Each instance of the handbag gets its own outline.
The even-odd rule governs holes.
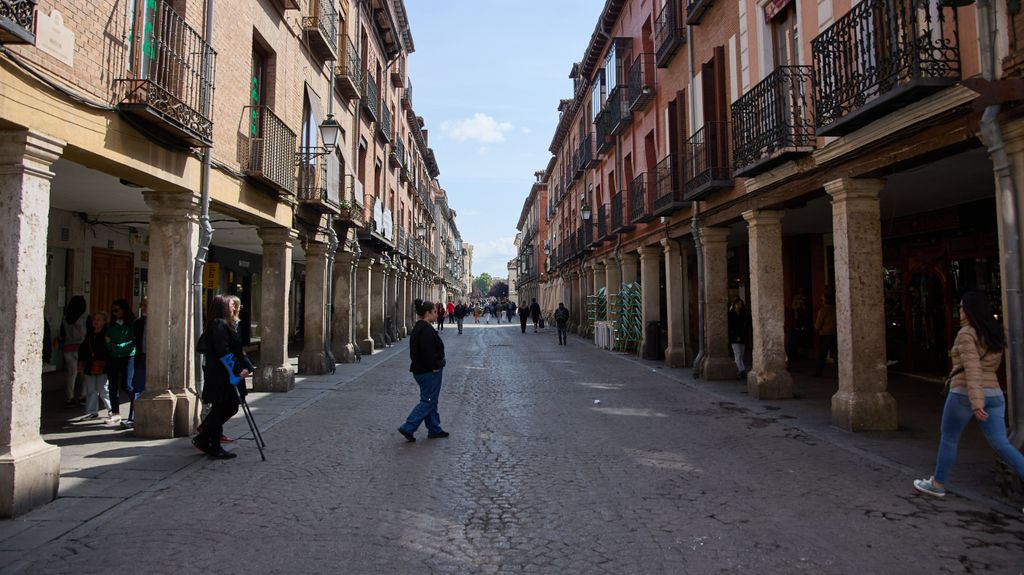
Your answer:
[[[944,399],[949,395],[951,387],[951,383],[955,376],[963,372],[964,370],[962,366],[960,366],[951,371],[945,380],[941,395]]]

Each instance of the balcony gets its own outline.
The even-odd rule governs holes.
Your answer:
[[[655,26],[656,66],[660,68],[667,68],[673,57],[687,41],[686,27],[679,13],[679,0],[667,0],[659,13]]]
[[[244,117],[248,118],[248,133],[239,137],[238,158],[242,171],[245,175],[284,193],[295,194],[295,162],[296,134],[267,106],[251,106],[244,109]]]
[[[581,225],[577,233],[578,241],[578,250],[581,254],[595,244],[594,229],[594,223],[590,220],[584,220]]]
[[[644,110],[654,99],[656,91],[655,54],[649,53],[641,53],[634,61],[629,71],[629,110],[635,112]]]
[[[818,136],[838,136],[850,133],[894,111],[959,82],[961,75],[957,14],[954,8],[942,8],[923,0],[863,0],[811,42],[816,94],[815,128]]]
[[[351,38],[346,33],[342,42],[342,53],[336,67],[335,88],[341,97],[350,101],[359,98],[362,78],[361,60],[360,55]]]
[[[615,143],[611,130],[612,126],[611,121],[611,115],[606,111],[601,111],[594,120],[595,132],[595,137],[596,151],[598,155],[602,154],[608,151]]]
[[[323,154],[320,148],[300,148],[297,157],[299,169],[298,177],[297,198],[300,204],[304,204],[324,212],[337,213],[340,205],[339,189],[340,177],[337,172],[338,166],[337,158],[333,154],[329,155]]]
[[[393,137],[392,130],[392,116],[390,110],[385,106],[381,106],[380,119],[377,125],[377,135],[385,142],[391,142]]]
[[[362,198],[362,184],[356,179],[354,175],[347,175],[343,178],[345,189],[345,200],[339,202],[339,209],[335,221],[344,225],[351,227],[362,227],[364,222],[363,211],[361,206]],[[359,197],[359,202],[354,200]]]
[[[812,70],[811,66],[790,66],[778,68],[762,81],[732,104],[733,157],[737,176],[750,176],[757,175],[796,157],[810,153],[814,150],[816,139],[811,111]]]
[[[629,88],[625,85],[619,85],[612,90],[609,94],[603,111],[609,115],[608,119],[610,134],[617,135],[623,132],[631,122],[632,117],[628,103],[629,93]]]
[[[652,204],[652,215],[656,217],[665,216],[690,206],[690,202],[684,200],[681,169],[682,163],[677,155],[669,155],[660,161],[655,167],[654,198]]]
[[[595,240],[595,244],[602,242],[611,237],[611,223],[610,219],[611,215],[611,208],[610,204],[604,204],[599,206],[597,214],[597,237]]]
[[[213,125],[211,115],[216,54],[210,45],[195,31],[163,0],[153,0],[152,16],[144,29],[140,18],[133,36],[141,40],[141,45],[135,47],[125,77],[116,80],[118,88],[119,110],[146,124],[153,130],[192,146],[209,148],[213,140]]]
[[[405,154],[404,144],[399,138],[395,138],[393,147],[389,156],[389,165],[393,168],[403,166]]]
[[[403,109],[408,111],[412,110],[412,86],[411,82],[407,80],[406,86],[402,91],[401,98],[401,102]]]
[[[632,230],[634,227],[626,216],[627,201],[623,197],[624,194],[621,190],[612,196],[611,205],[611,231],[613,234],[618,233],[624,233]]]
[[[380,97],[378,87],[376,82],[372,75],[366,74],[363,85],[362,104],[363,108],[372,119],[374,121],[378,121],[380,114]]]
[[[339,19],[334,0],[310,0],[309,5],[310,13],[302,18],[302,24],[305,35],[306,44],[313,55],[323,61],[336,60],[336,51]]]
[[[702,18],[705,13],[713,4],[712,0],[687,0],[686,19],[686,24],[693,26],[699,25]]]
[[[35,14],[36,0],[0,0],[0,44],[35,44]]]
[[[595,147],[595,134],[592,132],[587,134],[587,135],[580,144],[579,152],[581,161],[581,169],[586,170],[594,167],[598,164],[599,156]]]
[[[731,173],[729,153],[729,126],[727,122],[708,122],[686,142],[686,176],[684,198],[688,201],[701,200],[714,191],[720,189],[732,187],[733,181]]]
[[[630,183],[629,192],[629,198],[631,217],[631,223],[643,223],[651,221],[655,219],[653,212],[653,190],[651,190],[650,181],[646,174],[640,174]]]

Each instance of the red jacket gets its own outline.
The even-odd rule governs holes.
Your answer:
[[[454,314],[455,309],[455,305],[452,301],[447,304],[447,314],[450,315]]]

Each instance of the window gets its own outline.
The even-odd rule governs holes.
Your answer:
[[[604,103],[605,92],[604,87],[604,70],[599,70],[596,74],[593,82],[591,98],[592,116],[595,119],[601,111]]]
[[[797,48],[799,44],[797,21],[796,3],[791,1],[787,5],[774,15],[771,20],[771,28],[773,43],[773,58],[775,67],[798,65]]]
[[[267,73],[266,69],[267,65],[267,59],[265,54],[255,45],[252,52],[252,64],[249,90],[250,110],[250,118],[249,135],[253,138],[258,138],[262,136],[263,129],[259,121],[259,111],[257,107],[266,104],[266,88],[265,88]]]

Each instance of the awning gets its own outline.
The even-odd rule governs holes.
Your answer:
[[[778,15],[783,12],[786,7],[793,1],[791,0],[769,0],[764,8],[765,17],[765,21],[769,22]]]
[[[312,120],[309,129],[315,133],[310,135],[311,143],[315,146],[319,145],[319,126],[325,118],[322,111],[320,98],[307,81],[305,84],[305,93],[310,105]],[[308,142],[301,141],[299,146],[306,146]],[[304,133],[302,136],[306,136]]]

